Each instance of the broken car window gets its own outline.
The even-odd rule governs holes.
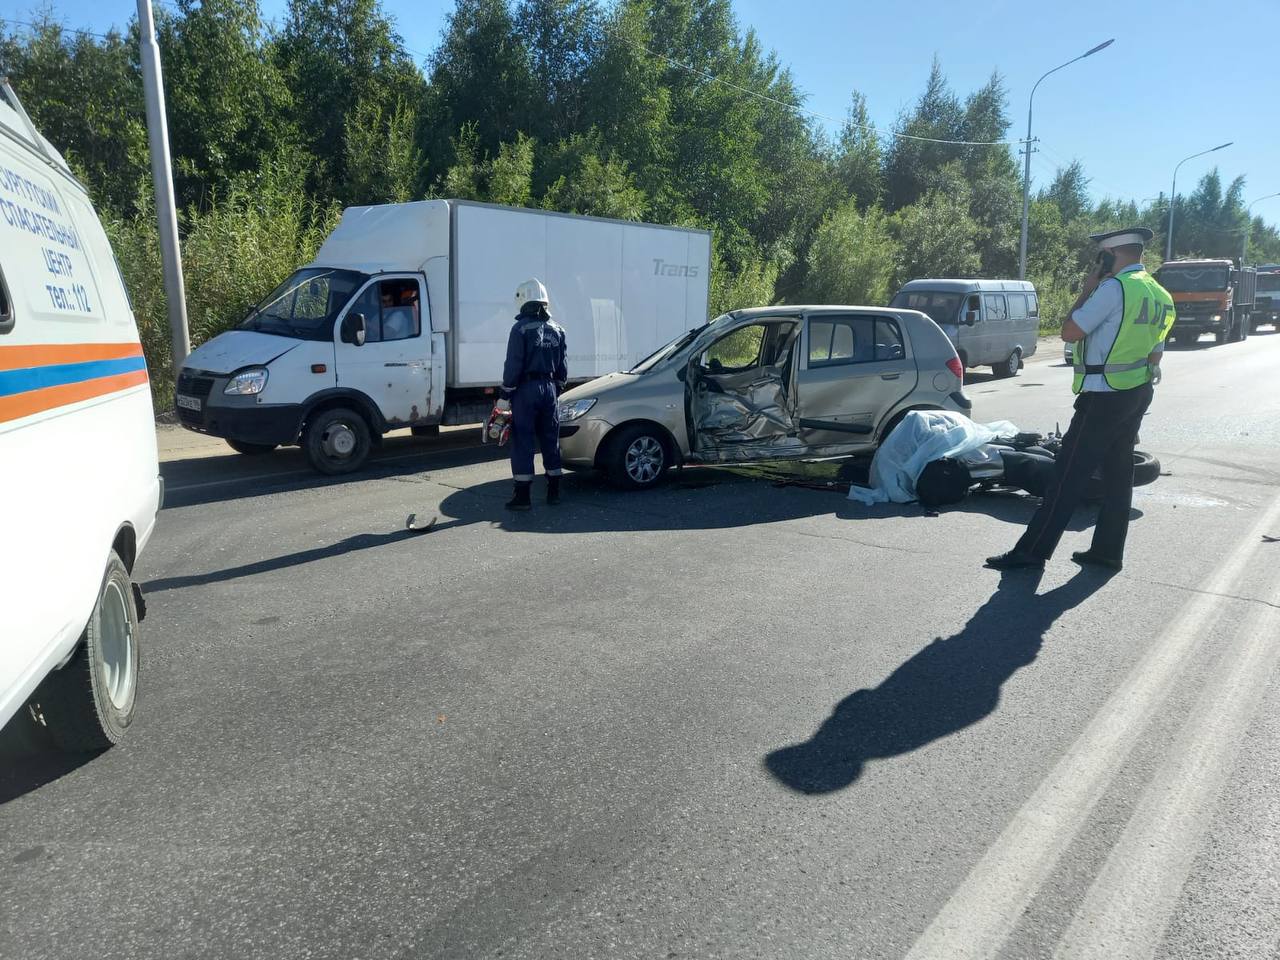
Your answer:
[[[760,353],[766,330],[766,324],[754,324],[736,330],[712,344],[707,350],[704,356],[704,366],[713,372],[729,372],[745,370],[758,365]]]

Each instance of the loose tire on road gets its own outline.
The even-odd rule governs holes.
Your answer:
[[[993,374],[998,378],[1006,378],[1015,377],[1021,367],[1021,351],[1016,348],[1004,362],[992,366]]]
[[[241,454],[251,456],[263,455],[274,451],[278,445],[274,444],[265,444],[251,443],[238,440],[227,439],[227,444],[235,451]]]
[[[673,459],[667,440],[660,429],[642,424],[636,424],[622,429],[610,440],[610,446],[604,465],[610,482],[621,489],[632,490],[650,489],[658,485],[662,480]]]
[[[372,438],[368,424],[359,413],[345,406],[325,409],[311,418],[304,431],[303,448],[309,463],[319,472],[329,475],[341,475],[356,471],[366,462],[372,447]]]
[[[102,751],[120,741],[133,721],[137,699],[139,622],[129,572],[115,551],[110,553],[98,599],[75,654],[65,666],[49,675],[32,697],[32,710],[41,716],[56,744],[70,752]]]

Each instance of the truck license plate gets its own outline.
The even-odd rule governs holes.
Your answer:
[[[195,411],[200,411],[202,406],[202,402],[199,398],[176,394],[176,406]]]

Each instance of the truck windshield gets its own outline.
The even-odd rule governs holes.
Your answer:
[[[1192,267],[1171,267],[1167,266],[1157,271],[1157,280],[1169,293],[1192,292],[1208,292],[1225,290],[1227,286],[1227,268],[1220,266]]]
[[[907,291],[903,290],[898,292],[890,303],[891,307],[916,310],[925,313],[938,325],[956,325],[962,294],[956,293],[919,290]]]
[[[1258,274],[1256,289],[1260,292],[1271,292],[1280,291],[1280,273],[1271,273],[1267,274]]]
[[[365,274],[355,271],[325,268],[305,268],[297,271],[256,306],[241,324],[241,329],[303,339],[324,341],[332,339],[334,320],[353,294],[368,278]]]

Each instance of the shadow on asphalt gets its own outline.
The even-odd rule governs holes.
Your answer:
[[[57,780],[95,759],[99,753],[66,753],[58,749],[45,729],[33,721],[26,707],[18,711],[0,731],[0,806]]]
[[[477,430],[431,438],[400,437],[387,439],[374,453],[363,469],[352,474],[333,477],[321,475],[310,468],[299,448],[288,448],[257,456],[235,454],[170,461],[160,465],[166,486],[164,509],[236,500],[313,488],[343,486],[370,480],[417,474],[504,459],[510,455],[508,449],[479,443]]]
[[[875,688],[855,691],[837,704],[830,715],[807,741],[770,752],[763,761],[769,773],[788,788],[803,794],[827,794],[852,786],[863,773],[868,761],[903,755],[957,732],[985,718],[997,708],[1003,683],[1036,658],[1048,630],[1059,617],[1085,600],[1108,581],[1110,574],[1084,570],[1058,588],[1037,596],[1041,573],[1025,571],[1005,573],[996,591],[956,635],[936,639],[908,660]]]

